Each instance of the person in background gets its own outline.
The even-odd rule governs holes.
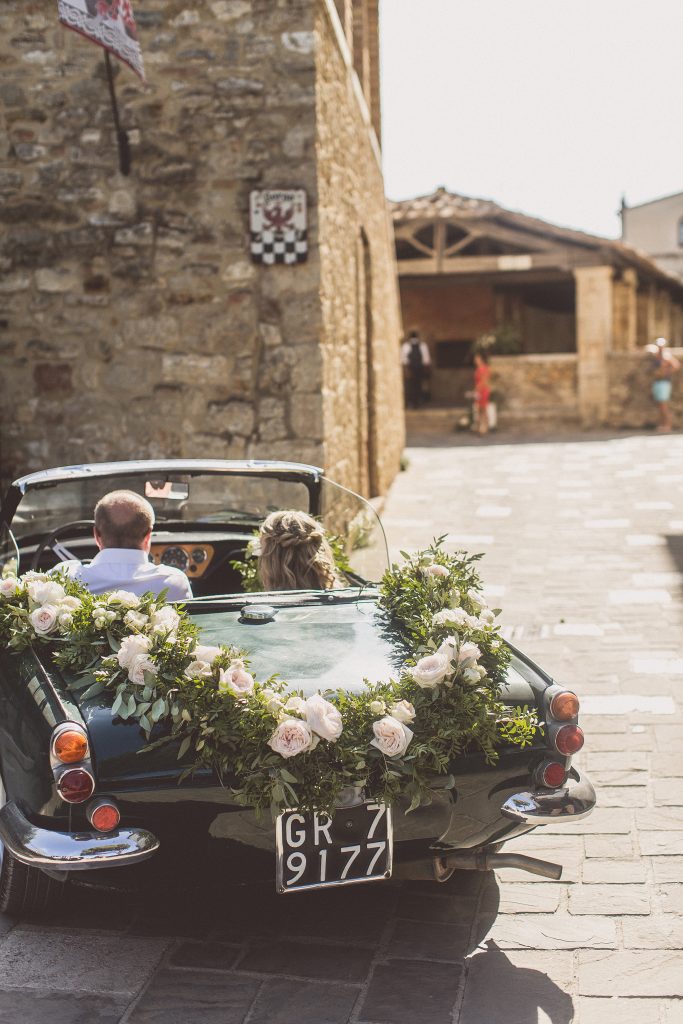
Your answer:
[[[656,402],[658,410],[658,420],[657,431],[668,434],[672,429],[672,417],[669,405],[672,391],[672,377],[680,368],[680,363],[673,355],[667,347],[667,340],[660,336],[653,345],[648,345],[647,350],[652,359],[653,377],[651,388],[652,399]]]
[[[157,595],[166,590],[166,600],[171,602],[189,600],[193,597],[190,583],[183,570],[163,564],[156,565],[148,560],[154,523],[154,511],[150,503],[139,494],[126,490],[117,490],[104,495],[94,508],[94,539],[100,551],[88,565],[76,560],[64,561],[55,566],[55,570],[66,570],[70,576],[82,583],[92,594],[101,594],[113,590],[125,590],[139,596],[150,591]]]
[[[406,393],[406,403],[409,407],[418,408],[424,401],[423,384],[429,372],[431,361],[429,350],[425,342],[421,340],[416,330],[411,330],[408,337],[403,343],[401,349],[401,361],[403,368]]]
[[[337,576],[333,553],[320,523],[304,512],[290,510],[271,513],[263,522],[259,534],[258,575],[265,591],[319,589],[330,589],[342,585]]]
[[[474,356],[474,383],[476,418],[474,429],[481,435],[488,433],[489,426],[488,415],[488,407],[491,393],[490,380],[491,372],[488,362],[488,354],[481,352],[476,352]]]

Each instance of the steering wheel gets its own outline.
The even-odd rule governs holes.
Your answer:
[[[30,569],[37,572],[42,555],[49,549],[56,555],[58,561],[70,559],[78,559],[75,555],[57,541],[61,535],[88,527],[91,532],[94,527],[94,519],[74,521],[59,526],[40,542],[33,556]]]

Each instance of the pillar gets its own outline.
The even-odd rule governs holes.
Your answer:
[[[619,279],[614,281],[613,288],[614,311],[613,338],[612,348],[616,351],[630,352],[635,350],[637,345],[637,276],[635,271],[630,268],[622,272]]]
[[[613,325],[613,269],[608,266],[576,267],[574,271],[576,286],[576,330],[579,414],[583,425],[587,427],[602,425],[607,421],[609,389],[607,357],[612,347]]]

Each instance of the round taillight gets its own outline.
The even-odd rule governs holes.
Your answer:
[[[117,827],[120,821],[120,812],[114,803],[107,801],[102,801],[89,808],[87,814],[89,821],[98,831],[105,832],[111,831]]]
[[[89,752],[87,735],[82,731],[74,729],[66,729],[59,732],[53,740],[53,752],[56,759],[63,763],[69,764],[78,762],[86,758]]]
[[[566,778],[566,772],[565,767],[562,763],[556,762],[548,762],[541,768],[540,776],[544,786],[555,789],[564,785]]]
[[[574,717],[578,714],[579,708],[579,701],[577,696],[572,692],[567,690],[556,694],[552,699],[550,705],[550,713],[555,720],[566,721]]]
[[[572,755],[582,748],[584,741],[584,734],[580,727],[573,725],[565,725],[557,731],[554,738],[554,742],[556,747],[559,752],[565,755]]]
[[[64,801],[71,803],[79,803],[88,799],[94,791],[95,787],[94,779],[90,773],[80,768],[73,768],[62,773],[57,782],[57,790]]]

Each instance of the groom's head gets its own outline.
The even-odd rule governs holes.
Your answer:
[[[149,502],[134,492],[126,490],[118,490],[106,494],[97,504],[94,511],[94,536],[99,548],[120,548],[149,550],[152,529],[154,525],[154,511]]]

